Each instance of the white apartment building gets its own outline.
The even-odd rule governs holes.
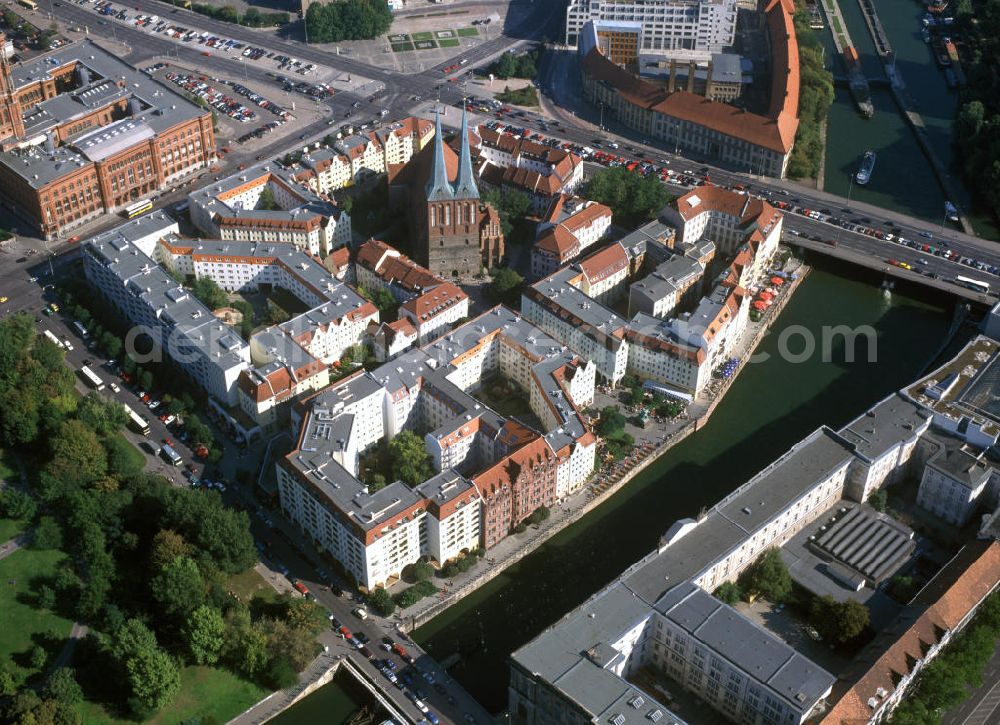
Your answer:
[[[753,243],[757,246],[750,275],[757,277],[761,274],[777,249],[780,240],[783,223],[783,214],[768,203],[748,194],[743,194],[709,185],[705,185],[689,192],[663,210],[664,221],[673,225],[678,231],[678,242],[685,244],[694,244],[704,238],[712,240],[720,253],[734,255],[742,244]]]
[[[462,552],[482,545],[481,495],[465,473],[486,469],[521,449],[527,441],[540,442],[538,434],[493,412],[466,392],[495,372],[502,372],[530,392],[533,408],[552,430],[545,437],[557,457],[557,470],[565,494],[578,489],[594,468],[596,441],[576,407],[593,402],[595,365],[580,360],[508,309],[498,307],[421,349],[410,351],[369,373],[358,373],[335,384],[306,401],[304,415],[291,421],[299,431],[297,448],[277,466],[282,509],[322,548],[336,558],[368,589],[391,581],[407,565],[426,555],[442,563]],[[437,475],[412,488],[398,481],[374,492],[357,478],[359,457],[379,441],[416,428],[426,429],[425,443]]]
[[[375,130],[342,136],[332,147],[306,149],[296,167],[292,169],[292,176],[318,194],[327,195],[337,190],[349,187],[367,176],[387,173],[390,166],[405,164],[428,143],[434,138],[434,124],[425,119],[410,117],[383,126]]]
[[[250,367],[250,347],[228,327],[217,320],[210,311],[181,286],[149,256],[132,243],[131,239],[147,240],[154,236],[176,234],[177,223],[159,211],[145,218],[131,221],[82,243],[85,274],[89,282],[135,326],[140,326],[161,347],[177,366],[210,395],[232,406],[237,400],[236,383],[243,371]]]
[[[918,491],[917,504],[954,526],[961,527],[967,523],[982,503],[981,498],[987,489],[994,469],[984,458],[983,452],[969,447],[953,438],[935,436],[927,441],[936,449],[927,460]]]
[[[259,164],[191,193],[188,198],[191,220],[202,233],[210,237],[239,242],[264,242],[292,245],[315,256],[326,256],[351,241],[351,223],[349,215],[318,196],[306,186],[297,183],[293,175],[273,162]],[[277,209],[261,201],[269,194]]]
[[[578,46],[584,26],[589,22],[593,22],[599,34],[606,28],[610,31],[621,31],[624,27],[641,34],[641,41],[636,53],[670,55],[672,51],[700,51],[704,53],[718,53],[734,44],[737,16],[737,0],[570,0],[566,18],[566,44],[574,49]]]
[[[536,279],[547,276],[579,256],[585,250],[605,238],[610,229],[612,216],[610,208],[600,203],[575,197],[569,198],[565,194],[559,196],[551,205],[544,219],[538,226],[537,237],[532,252],[532,274]]]
[[[384,242],[372,239],[366,242],[359,248],[355,265],[355,275],[359,286],[371,292],[383,289],[389,291],[400,304],[399,317],[407,320],[417,332],[418,344],[426,344],[449,331],[459,321],[467,318],[469,314],[469,298],[460,287],[433,274]]]

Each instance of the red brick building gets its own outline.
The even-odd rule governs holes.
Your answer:
[[[211,114],[89,41],[81,41],[12,66],[6,59],[0,61],[0,188],[22,217],[48,239],[106,213],[112,213],[168,187],[174,181],[210,164],[216,153]]]
[[[551,449],[544,438],[538,437],[509,455],[477,476],[473,480],[483,500],[482,544],[484,548],[490,548],[509,534],[512,528],[524,520],[540,507],[552,505],[556,498],[556,475],[558,464],[558,457]]]
[[[459,157],[443,140],[438,116],[433,146],[426,147],[405,166],[389,168],[390,202],[406,211],[417,261],[438,276],[470,275],[499,265],[504,256],[504,240],[498,212],[487,202],[481,200],[477,186],[470,152],[467,119],[463,111]]]

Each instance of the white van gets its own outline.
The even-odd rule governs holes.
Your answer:
[[[367,612],[362,608],[358,607],[353,610],[353,614],[362,620],[367,620],[368,616]]]

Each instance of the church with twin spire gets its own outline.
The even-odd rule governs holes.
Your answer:
[[[436,117],[434,141],[403,166],[389,169],[389,202],[406,213],[413,244],[413,254],[418,262],[438,276],[468,276],[500,265],[504,255],[504,239],[498,211],[480,197],[471,155],[467,113],[463,111],[460,135],[460,153],[456,154],[442,137],[440,114]]]

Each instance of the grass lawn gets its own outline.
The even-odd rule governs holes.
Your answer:
[[[226,584],[227,590],[231,591],[238,595],[243,601],[248,602],[256,596],[266,601],[275,601],[279,595],[258,573],[253,567],[243,572],[233,576],[228,579]]]
[[[461,42],[457,39],[439,39],[437,42],[439,47],[444,48],[459,47]]]
[[[520,89],[509,90],[496,94],[496,98],[505,103],[523,106],[538,106],[539,102],[536,90],[531,86],[526,86]]]
[[[436,38],[441,39],[448,39],[456,37],[455,31],[449,30],[444,30],[442,31],[436,31],[434,34]]]
[[[464,28],[460,28],[456,31],[460,37],[475,37],[479,35],[478,29],[471,27]]]
[[[414,47],[412,43],[408,42],[404,42],[400,43],[395,43],[391,45],[392,51],[397,53],[404,52],[413,51]]]
[[[146,467],[146,457],[139,449],[120,433],[115,434],[127,444],[122,450],[127,452],[130,464],[140,470]],[[158,409],[156,413],[160,412]]]
[[[161,724],[185,722],[195,719],[205,722],[224,723],[238,715],[267,695],[267,691],[222,669],[196,666],[181,669],[181,689],[174,701],[148,722]],[[100,704],[85,701],[77,708],[86,724],[132,724],[133,720],[120,720],[108,714]]]
[[[431,32],[417,32],[410,35],[410,39],[413,41],[421,41],[432,40],[435,35]]]
[[[30,603],[34,596],[35,588],[32,583],[36,578],[53,576],[59,567],[64,565],[65,556],[62,552],[49,550],[41,551],[22,549],[0,561],[0,662],[11,662],[10,670],[17,686],[38,672],[27,663],[27,653],[37,644],[41,644],[49,650],[50,658],[57,653],[72,625],[71,621],[48,611],[36,608]],[[45,641],[50,634],[54,636],[52,641]]]
[[[500,376],[493,376],[484,382],[480,390],[473,396],[481,399],[497,412],[505,416],[518,416],[523,417],[533,415],[527,396],[521,393],[517,386]]]
[[[415,41],[414,46],[419,50],[427,50],[436,48],[438,46],[434,40],[429,39],[427,40]]]
[[[0,543],[5,542],[12,539],[25,530],[27,526],[27,522],[22,520],[17,520],[5,518],[0,518]]]
[[[409,34],[394,34],[389,36],[390,43],[401,43],[410,40]]]

